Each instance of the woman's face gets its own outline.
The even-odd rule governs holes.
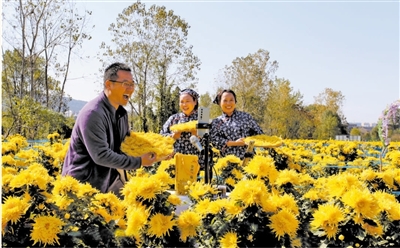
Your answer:
[[[221,97],[220,105],[223,112],[229,116],[232,115],[233,112],[235,108],[236,104],[235,98],[233,94],[228,92],[224,92]]]
[[[179,105],[182,112],[186,115],[189,116],[194,109],[196,104],[196,102],[191,95],[187,94],[188,93],[184,93],[180,95],[180,100]]]

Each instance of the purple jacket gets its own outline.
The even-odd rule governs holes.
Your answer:
[[[129,133],[128,116],[126,111],[121,105],[117,110],[110,104],[106,96],[103,91],[99,96],[87,103],[81,110],[72,131],[69,148],[65,158],[62,173],[63,176],[69,175],[82,182],[88,182],[94,187],[104,193],[110,191],[110,185],[120,178],[117,169],[122,169],[127,170],[140,168],[141,164],[141,158],[128,156],[124,154],[120,151],[120,144]]]

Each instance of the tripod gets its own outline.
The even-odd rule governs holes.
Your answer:
[[[212,175],[212,163],[213,153],[212,149],[210,149],[209,139],[209,135],[207,132],[203,137],[202,142],[203,140],[204,146],[204,153],[205,163],[204,167],[205,175],[205,183],[211,183]],[[210,164],[210,160],[211,158],[211,162]]]

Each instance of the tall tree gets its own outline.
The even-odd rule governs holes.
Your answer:
[[[34,122],[24,117],[22,113],[31,113],[42,114],[48,118],[54,118],[45,111],[36,111],[42,108],[62,114],[67,108],[68,99],[65,95],[64,88],[68,75],[68,70],[71,59],[72,51],[76,51],[84,40],[91,37],[84,33],[87,13],[83,15],[78,14],[71,1],[48,0],[38,1],[30,0],[4,1],[2,18],[3,22],[2,79],[2,93],[4,98],[2,108],[3,116],[7,118],[7,133],[21,132],[26,128],[35,128],[31,125],[47,126],[43,122],[51,122],[37,115]],[[21,106],[25,106],[23,111]]]
[[[22,1],[5,1],[4,8],[7,12],[3,12],[3,29],[8,31],[3,33],[3,40],[10,49],[18,52],[20,57],[23,58],[19,71],[14,72],[20,74],[20,82],[19,93],[20,97],[29,94],[31,98],[41,102],[47,107],[51,107],[55,110],[59,112],[63,111],[64,99],[64,90],[68,75],[72,52],[81,46],[82,42],[90,37],[85,30],[90,12],[85,12],[82,16],[74,6],[73,1],[50,0],[36,1],[32,0]],[[53,86],[49,81],[51,77],[55,78],[61,82],[59,95],[54,95],[50,96],[50,92]],[[38,73],[43,74],[40,81],[35,80]],[[55,97],[59,100],[57,105],[50,101]]]
[[[212,106],[212,101],[213,101],[209,93],[210,92],[206,92],[206,93],[201,95],[199,101],[199,106],[209,108]]]
[[[326,88],[324,91],[314,98],[315,100],[314,106],[315,106],[313,115],[314,117],[314,124],[317,128],[316,132],[315,137],[327,137],[334,138],[334,135],[339,134],[347,134],[347,122],[342,110],[343,103],[345,99],[344,95],[339,91],[335,91],[330,88]],[[321,127],[324,125],[328,125],[332,130],[327,132],[327,127]],[[337,123],[337,127],[332,127],[333,123]],[[324,129],[326,131],[320,131]],[[336,119],[336,121],[333,120]]]
[[[338,114],[330,110],[327,110],[322,114],[321,119],[321,124],[316,127],[315,133],[314,135],[316,139],[324,140],[333,139],[336,137],[334,136],[341,134],[340,125],[340,118]]]
[[[336,91],[330,88],[325,88],[323,92],[317,95],[319,96],[314,97],[315,103],[316,104],[320,106],[323,106],[322,112],[328,110],[338,114],[343,121],[345,120],[342,110],[343,103],[345,99],[345,97],[342,93],[341,91]]]
[[[270,56],[268,50],[259,49],[258,51],[245,57],[239,57],[233,60],[231,65],[225,66],[221,80],[222,87],[230,88],[235,91],[237,98],[237,108],[249,113],[254,117],[256,121],[261,122],[264,114],[263,111],[264,105],[260,103],[264,102],[266,94],[268,90],[268,82],[272,80],[275,72],[278,67],[278,62],[270,60]]]
[[[111,45],[107,45],[104,41],[100,48],[104,51],[99,58],[105,64],[117,60],[124,61],[130,64],[133,69],[133,75],[134,79],[137,84],[137,89],[131,101],[131,105],[136,117],[140,119],[137,123],[136,129],[144,131],[151,131],[148,124],[147,111],[151,108],[156,113],[161,113],[161,110],[165,109],[164,104],[171,104],[165,101],[170,91],[176,86],[183,89],[185,87],[193,87],[197,84],[195,75],[200,65],[199,59],[192,53],[192,46],[187,44],[188,31],[190,27],[188,23],[178,16],[171,10],[168,10],[163,6],[152,5],[150,8],[146,8],[145,4],[140,2],[136,2],[122,11],[118,16],[116,22],[110,25],[109,30],[112,36]],[[173,113],[163,113],[163,115],[157,123],[162,123],[168,115]]]
[[[294,92],[290,85],[290,81],[285,79],[277,79],[268,83],[269,85],[266,100],[262,105],[265,109],[264,114],[264,121],[262,125],[264,132],[270,135],[277,135],[283,138],[299,138],[302,125],[302,121],[304,117],[302,113],[302,95],[298,92]]]
[[[19,81],[20,75],[15,72],[15,68],[20,68],[22,63],[23,58],[19,57],[20,53],[16,51],[10,51],[6,50],[3,55],[2,88],[2,134],[6,137],[11,134],[19,133],[23,135],[29,139],[44,138],[47,134],[67,128],[70,124],[70,120],[52,109],[45,106],[43,98],[34,99],[28,94],[20,96],[19,94],[21,86]],[[56,96],[51,98],[51,104],[57,107],[59,99],[57,97],[60,93],[59,82],[50,77],[48,81],[51,90],[49,95]],[[43,81],[43,73],[37,72],[34,78],[35,81]],[[44,84],[39,84],[37,87],[38,92],[45,92]],[[44,64],[43,59],[37,59],[38,67]]]

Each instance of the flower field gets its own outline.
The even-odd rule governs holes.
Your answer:
[[[400,247],[400,142],[391,142],[386,148],[380,142],[323,141],[311,140],[284,140],[280,147],[257,149],[253,158],[246,164],[235,156],[214,157],[213,184],[204,184],[201,179],[186,186],[189,202],[183,202],[179,196],[171,193],[175,184],[174,159],[165,161],[149,169],[140,169],[129,174],[129,180],[122,190],[123,200],[110,193],[101,193],[87,184],[83,184],[70,177],[60,177],[63,161],[69,141],[59,141],[57,133],[48,136],[48,142],[42,145],[30,146],[25,138],[18,135],[2,140],[2,246],[25,247],[202,247]],[[220,197],[216,185],[227,185],[229,197]],[[177,215],[177,207],[186,204],[190,206]]]

